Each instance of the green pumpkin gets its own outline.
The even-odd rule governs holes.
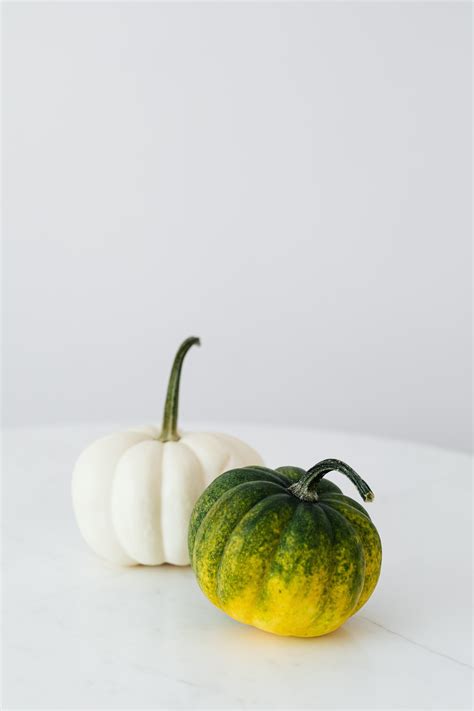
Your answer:
[[[372,491],[353,469],[339,460],[329,459],[319,463],[306,472],[296,467],[282,467],[275,470],[254,466],[231,470],[215,479],[197,501],[191,517],[188,540],[191,563],[202,591],[218,607],[235,619],[276,634],[309,637],[323,635],[336,629],[365,604],[376,586],[381,566],[381,543],[377,531],[364,507],[342,493],[336,485],[322,477],[330,471],[340,471],[352,481],[365,501],[374,500]]]

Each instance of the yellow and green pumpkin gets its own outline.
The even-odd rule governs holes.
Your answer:
[[[338,471],[348,476],[366,502],[374,499],[369,487],[351,467],[337,459],[326,459],[307,471],[296,467],[283,467],[273,470],[259,466],[244,467],[226,472],[213,481],[196,502],[191,518],[189,532],[189,555],[200,587],[212,603],[236,620],[276,634],[303,637],[319,636],[334,631],[363,606],[375,588],[381,568],[381,542],[377,531],[364,507],[343,493],[335,484],[322,478],[330,471]]]

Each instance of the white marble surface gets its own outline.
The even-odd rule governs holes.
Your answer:
[[[224,428],[258,448],[269,466],[293,464],[307,468],[321,458],[336,456],[347,461],[366,478],[377,495],[370,512],[383,540],[384,560],[380,582],[369,604],[340,630],[325,637],[307,640],[276,637],[233,621],[211,605],[201,593],[189,568],[113,568],[94,556],[83,543],[72,516],[69,481],[74,460],[89,440],[115,429],[107,426],[12,430],[4,434],[3,523],[4,644],[3,709],[298,708],[306,709],[443,708],[471,708],[471,655],[471,459],[467,455],[407,443],[322,431],[233,425]],[[333,477],[346,493],[356,494],[340,474]]]

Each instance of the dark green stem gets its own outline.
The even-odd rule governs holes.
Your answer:
[[[200,339],[196,337],[188,337],[181,345],[175,357],[170,375],[165,403],[161,433],[159,439],[163,442],[179,440],[177,428],[179,397],[179,390],[182,365],[186,354],[193,345],[200,345]]]
[[[312,467],[295,483],[289,487],[289,491],[302,500],[314,502],[318,500],[317,487],[318,482],[328,473],[332,471],[337,471],[347,476],[357,489],[360,495],[365,502],[369,502],[374,500],[374,494],[366,482],[347,464],[337,459],[326,459],[316,464]]]

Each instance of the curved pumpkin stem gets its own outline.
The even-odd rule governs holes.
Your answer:
[[[163,442],[172,441],[178,441],[179,437],[177,427],[180,381],[182,365],[186,354],[193,345],[200,345],[200,339],[196,337],[188,337],[181,345],[178,350],[173,363],[169,380],[163,416],[162,428],[159,440]]]
[[[332,471],[337,471],[347,476],[357,489],[360,495],[365,502],[370,502],[374,500],[374,494],[366,482],[347,464],[337,459],[326,459],[316,464],[312,467],[295,483],[288,488],[294,495],[303,500],[313,502],[317,501],[319,497],[316,490],[318,482],[328,473]]]

